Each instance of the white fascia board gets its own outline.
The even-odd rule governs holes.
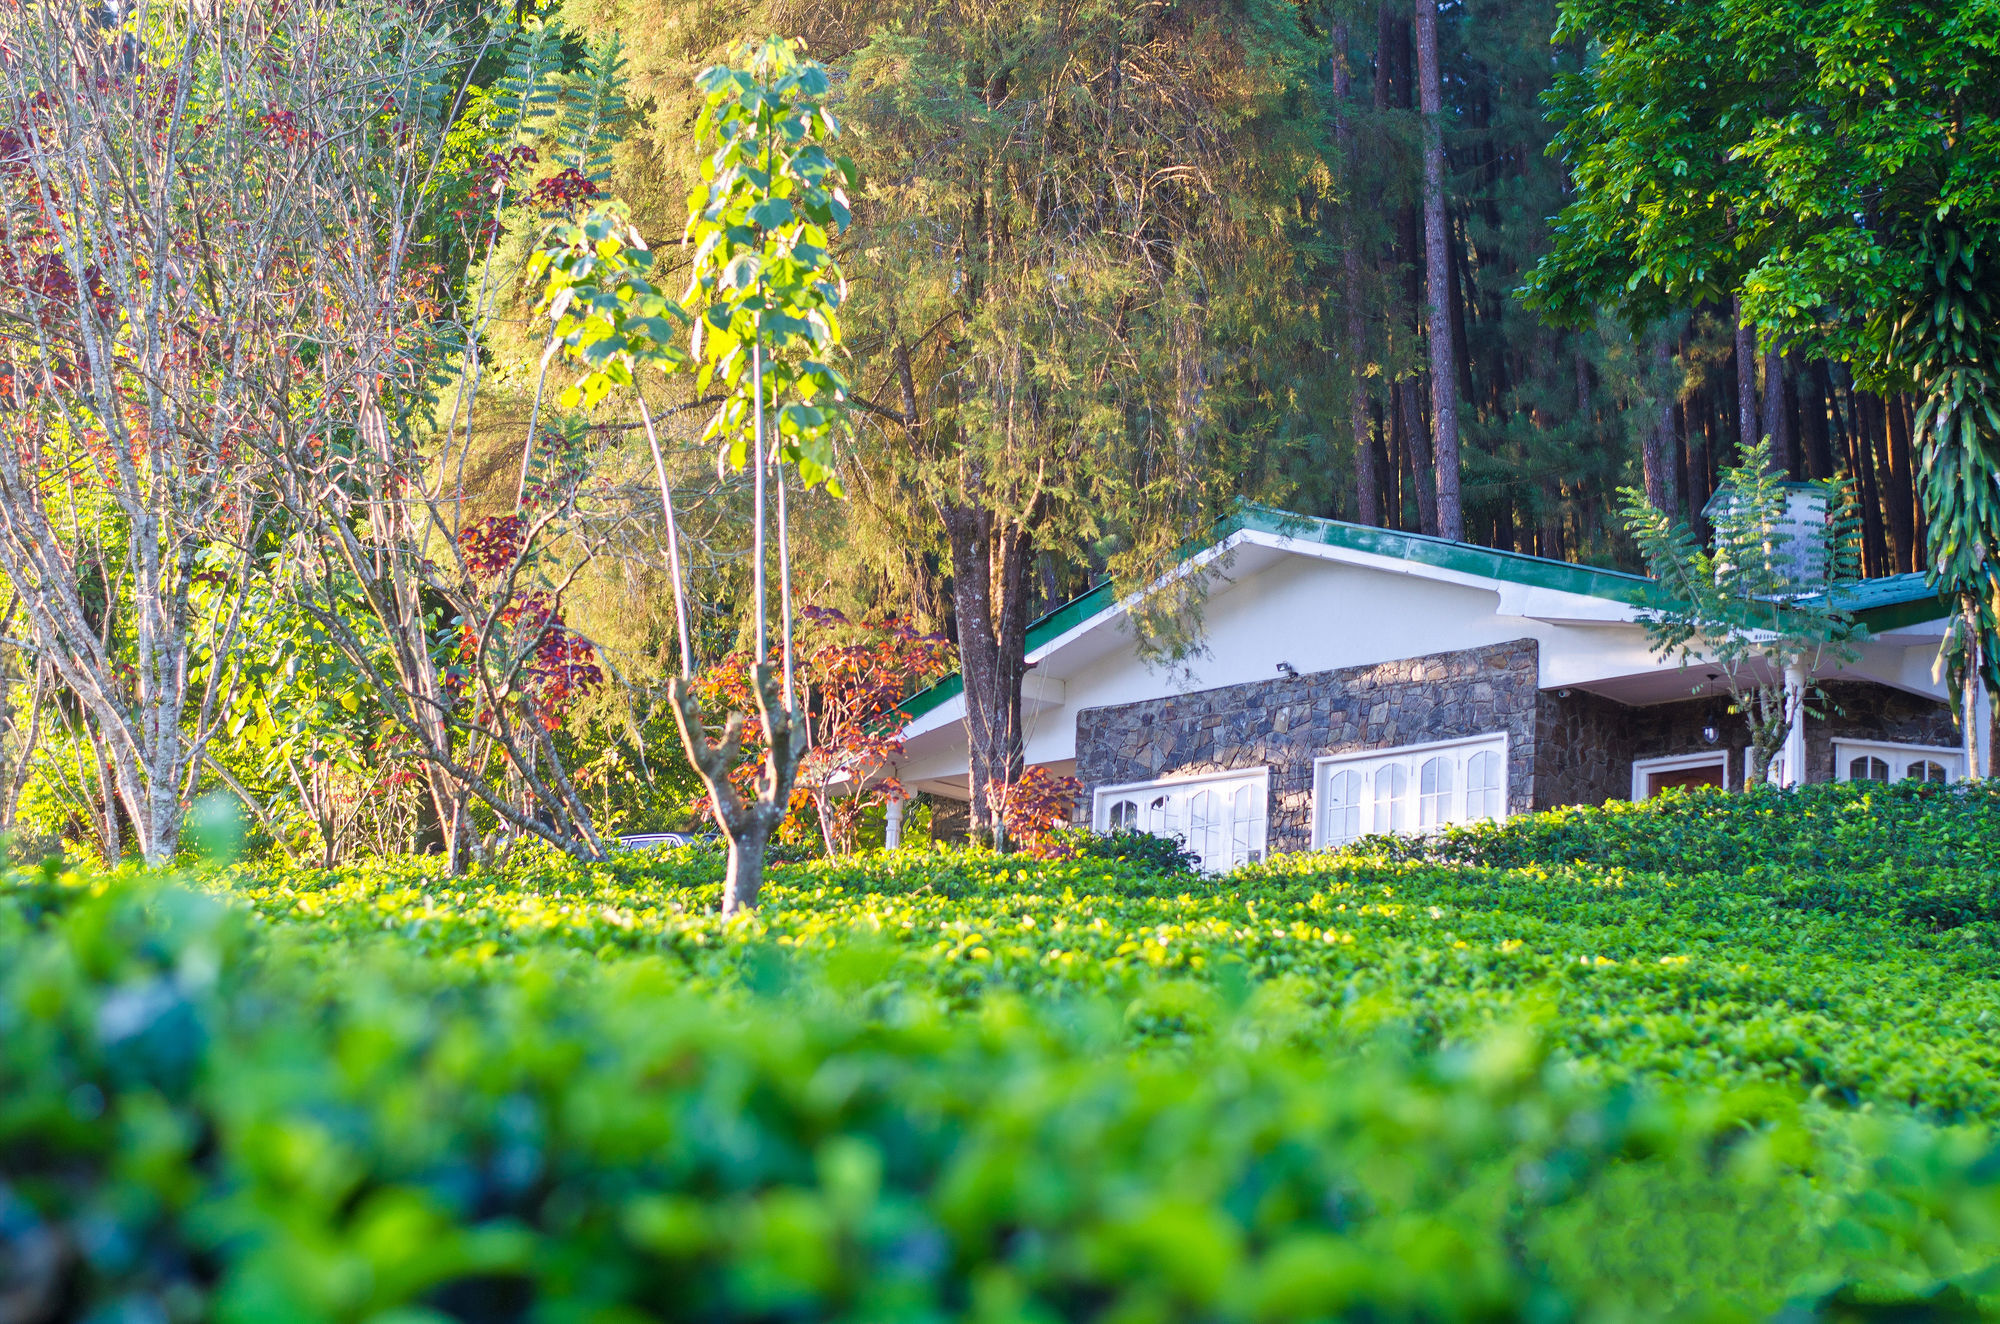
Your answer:
[[[1148,594],[1188,576],[1205,571],[1217,561],[1226,557],[1238,546],[1263,536],[1239,530],[1211,547],[1182,562],[1172,571],[1158,579],[1149,589],[1127,595],[1105,610],[1077,624],[1067,631],[1028,653],[1025,660],[1031,668],[1088,634],[1122,619]]]
[[[966,714],[966,700],[961,692],[907,724],[900,733],[900,738],[906,741],[926,733],[963,724]],[[1031,671],[1023,680],[1023,712],[1028,713],[1061,706],[1065,699],[1066,687],[1063,681],[1036,675]]]
[[[1550,589],[1503,583],[1499,585],[1500,602],[1496,613],[1537,620],[1551,624],[1605,624],[1638,623],[1640,608],[1610,599]]]
[[[966,716],[966,701],[962,691],[906,725],[899,734],[899,738],[905,741],[936,730],[962,724]]]

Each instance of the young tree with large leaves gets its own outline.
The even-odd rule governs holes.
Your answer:
[[[774,38],[741,46],[731,64],[712,66],[696,78],[705,100],[695,137],[714,143],[689,202],[686,239],[694,254],[686,292],[675,302],[655,286],[653,255],[619,209],[598,209],[558,233],[536,256],[529,277],[543,282],[556,345],[588,369],[563,403],[596,405],[616,386],[632,391],[642,416],[657,476],[681,645],[682,673],[671,682],[670,696],[687,752],[708,791],[713,815],[729,841],[722,910],[732,914],[757,905],[766,845],[786,816],[810,729],[795,675],[786,466],[795,467],[804,485],[840,490],[833,470],[833,436],[844,423],[846,381],[829,361],[838,346],[844,284],[829,245],[850,220],[845,192],[853,167],[825,149],[839,128],[822,104],[828,90],[827,74],[792,41]],[[696,392],[718,397],[704,436],[719,447],[718,468],[748,473],[752,488],[750,539],[752,651],[749,688],[761,734],[761,770],[746,796],[733,776],[744,754],[746,713],[728,713],[719,740],[711,739],[695,685],[694,653],[674,498],[659,432],[639,385],[645,369],[693,372]],[[778,651],[772,656],[769,565],[776,550]],[[677,343],[681,325],[692,326],[687,347]]]

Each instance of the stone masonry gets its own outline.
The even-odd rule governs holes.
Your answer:
[[[1721,750],[1729,753],[1729,778],[1738,787],[1745,773],[1748,738],[1742,717],[1729,713],[1727,696],[1716,695],[1633,708],[1577,690],[1542,693],[1537,713],[1534,796],[1536,809],[1569,804],[1597,804],[1630,796],[1632,763],[1637,759]],[[1847,738],[1954,748],[1961,738],[1945,705],[1871,682],[1830,681],[1821,716],[1807,719],[1807,780],[1815,784],[1835,780],[1833,740]],[[1718,732],[1713,744],[1703,735],[1706,727]]]
[[[1535,746],[1538,720],[1538,644],[1530,638],[1484,647],[1242,684],[1112,707],[1086,709],[1077,716],[1077,775],[1085,787],[1079,805],[1087,813],[1095,789],[1171,776],[1269,767],[1268,842],[1272,851],[1305,849],[1310,843],[1315,758],[1507,731],[1509,738],[1509,812],[1523,812],[1534,805]]]

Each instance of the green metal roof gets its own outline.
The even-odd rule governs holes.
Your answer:
[[[1854,613],[1858,621],[1872,631],[1882,631],[1945,618],[1952,613],[1951,604],[1936,591],[1923,573],[1913,572],[1862,581],[1840,587],[1832,595],[1836,605]]]
[[[1240,530],[1253,530],[1412,562],[1495,580],[1641,605],[1650,597],[1652,580],[1642,575],[1582,565],[1441,538],[1288,513],[1259,506],[1248,506],[1218,528],[1217,542]]]
[[[1648,576],[1571,563],[1431,536],[1302,515],[1247,504],[1236,514],[1218,523],[1210,541],[1187,549],[1190,556],[1243,531],[1257,531],[1391,558],[1494,580],[1643,606],[1651,597],[1653,582]],[[1840,605],[1855,612],[1859,622],[1877,632],[1941,618],[1951,610],[1918,572],[1859,582],[1836,591]],[[1026,650],[1031,653],[1114,605],[1117,600],[1112,582],[1105,581],[1032,622],[1026,631]],[[963,677],[956,672],[904,701],[901,709],[914,720],[962,693]]]

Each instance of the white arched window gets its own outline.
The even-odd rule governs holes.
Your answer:
[[[1422,761],[1419,773],[1419,826],[1429,828],[1456,820],[1453,790],[1455,761],[1449,754],[1438,754]]]
[[[1409,767],[1401,762],[1388,762],[1373,770],[1371,778],[1373,785],[1371,830],[1376,833],[1405,832],[1411,829],[1412,821]]]
[[[1466,761],[1465,818],[1469,821],[1504,817],[1504,766],[1500,752],[1489,749],[1482,749],[1470,755]]]
[[[1965,765],[1963,751],[1955,748],[1886,742],[1837,739],[1833,742],[1835,777],[1841,781],[1872,781],[1885,782],[1909,779],[1925,782],[1948,782],[1963,779]]]
[[[1400,833],[1431,829],[1447,824],[1505,818],[1507,810],[1507,736],[1498,732],[1470,739],[1330,756],[1315,761],[1314,847],[1341,846],[1356,839],[1363,833]]]
[[[1228,827],[1225,812],[1225,796],[1212,787],[1204,787],[1189,794],[1188,805],[1186,844],[1205,861],[1222,858]]]
[[[1322,845],[1339,845],[1356,839],[1362,834],[1363,778],[1361,773],[1351,769],[1331,770],[1322,785],[1319,797],[1320,816],[1319,839]]]
[[[1094,796],[1093,827],[1101,833],[1127,827],[1179,840],[1198,857],[1204,869],[1217,872],[1263,858],[1266,849],[1269,770],[1262,769],[1100,789]]]
[[[1261,858],[1264,848],[1266,787],[1261,784],[1238,785],[1231,798],[1229,841],[1230,860],[1238,863]]]

